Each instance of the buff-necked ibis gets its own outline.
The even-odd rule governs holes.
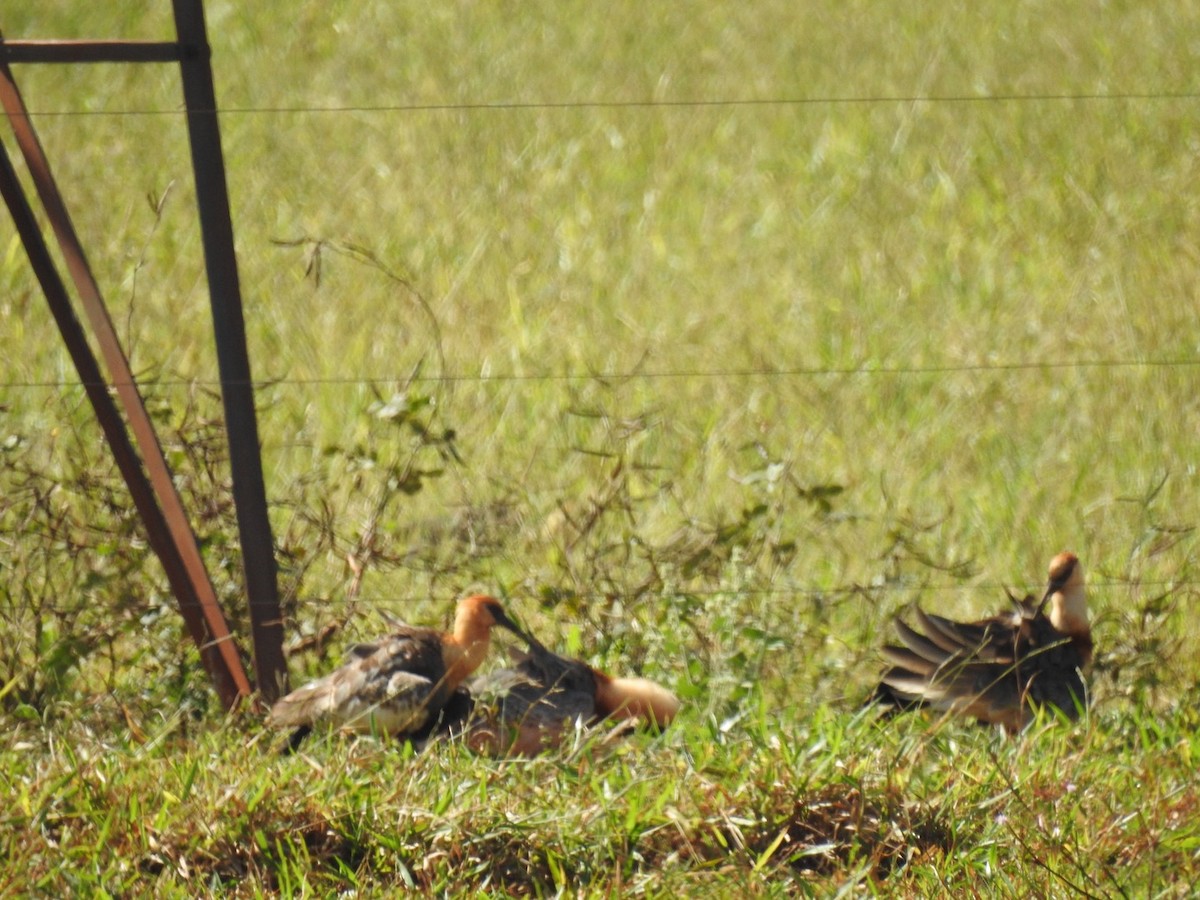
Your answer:
[[[974,622],[958,622],[914,608],[915,629],[898,617],[894,623],[901,644],[883,647],[883,656],[892,665],[882,678],[874,699],[886,705],[903,708],[923,706],[972,717],[983,723],[1001,724],[1011,735],[1030,723],[1037,707],[1053,707],[1075,720],[1087,699],[1085,676],[1090,667],[1093,648],[1083,570],[1075,554],[1064,552],[1054,557],[1049,566],[1049,583],[1041,600],[1011,597],[1015,610]]]
[[[449,704],[448,714],[459,716],[469,701],[460,685],[479,667],[488,652],[492,627],[501,626],[525,638],[494,597],[475,595],[459,601],[452,631],[444,633],[436,629],[401,625],[381,641],[351,647],[349,661],[333,672],[292,692],[275,703],[266,720],[269,726],[295,729],[286,748],[293,751],[312,728],[322,726],[364,733],[379,733],[407,739],[420,739],[437,723],[440,713]]]
[[[632,724],[664,728],[676,717],[681,703],[671,691],[649,679],[611,676],[582,662],[555,654],[528,634],[529,650],[516,656],[515,665],[475,679],[470,687],[476,706],[463,731],[466,742],[473,750],[490,755],[533,755],[558,746],[577,724],[592,725],[605,720],[624,720]]]

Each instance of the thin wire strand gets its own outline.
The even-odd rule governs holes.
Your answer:
[[[571,599],[606,600],[616,598],[628,600],[647,595],[707,598],[728,596],[734,594],[755,597],[804,596],[812,599],[877,595],[920,594],[961,595],[987,593],[998,597],[996,608],[1003,608],[1005,591],[1019,592],[1020,588],[1008,583],[951,584],[891,584],[878,585],[854,585],[829,587],[783,586],[779,587],[726,589],[714,588],[690,589],[681,587],[668,590],[624,591],[582,591],[571,594]],[[366,610],[385,609],[431,601],[429,594],[364,597],[296,597],[282,599],[281,603],[303,608],[352,606]],[[1099,592],[1135,588],[1177,592],[1200,589],[1200,580],[1184,580],[1088,581],[1088,591]],[[65,612],[76,608],[30,604],[30,609]],[[540,605],[535,596],[516,593],[511,599],[524,600]],[[1025,589],[1037,599],[1044,589],[1044,584]],[[165,608],[174,608],[169,598],[155,605]],[[142,604],[129,609],[144,609],[146,605]]]
[[[1200,365],[1200,357],[1156,360],[1119,360],[1023,361],[955,365],[831,367],[751,368],[717,370],[704,369],[661,371],[543,373],[525,374],[521,373],[369,376],[279,378],[267,377],[253,380],[252,385],[255,389],[299,385],[381,385],[395,383],[479,383],[597,381],[748,378],[777,378],[859,376],[897,377],[918,375],[993,372],[1018,372],[1042,370],[1139,368],[1188,368]],[[211,378],[148,378],[137,383],[144,387],[159,387],[240,385],[244,383]],[[63,380],[12,380],[0,383],[1,388],[56,389],[84,386],[82,382]],[[118,385],[114,382],[105,382],[110,388]]]
[[[1200,91],[1139,92],[1139,91],[1111,93],[1047,93],[971,95],[883,95],[852,97],[734,98],[663,100],[486,101],[432,103],[354,104],[317,106],[236,106],[220,108],[217,112],[224,115],[254,115],[472,112],[671,109],[762,107],[792,107],[826,105],[888,105],[921,103],[946,104],[1093,102],[1158,102],[1200,99]],[[33,110],[31,116],[56,117],[135,116],[177,116],[187,114],[184,108],[164,109],[82,110]],[[196,110],[204,114],[213,110]]]
[[[982,593],[999,594],[1003,601],[1006,590],[1018,591],[1018,587],[1010,583],[969,583],[852,585],[831,587],[791,586],[728,589],[714,588],[690,589],[681,587],[668,590],[624,591],[583,591],[572,594],[573,598],[606,599],[616,597],[626,599],[652,594],[681,597],[720,597],[734,594],[756,596],[800,595],[811,597],[824,597],[834,595],[854,595],[912,593],[966,594]],[[367,598],[319,597],[295,598],[291,601],[305,606],[318,604],[380,606],[393,603],[411,603],[429,600],[428,595]],[[1135,586],[1139,588],[1180,590],[1186,588],[1200,588],[1200,581],[1188,580],[1138,581],[1088,581],[1088,591],[1114,590]],[[1039,599],[1045,588],[1044,583],[1025,589]],[[519,592],[515,597],[521,599]]]

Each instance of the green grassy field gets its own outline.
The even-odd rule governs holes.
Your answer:
[[[223,714],[208,687],[6,214],[0,232],[0,324],[10,350],[0,364],[0,724],[0,895],[387,894],[713,896],[1189,896],[1200,875],[1200,634],[1196,631],[1198,340],[1195,294],[1200,239],[1197,11],[1192,4],[867,4],[637,5],[633,4],[213,3],[207,9],[289,642],[331,628],[328,644],[290,656],[293,684],[335,666],[344,647],[386,629],[381,613],[442,625],[464,591],[493,592],[549,644],[609,670],[638,673],[670,685],[687,705],[669,732],[614,744],[591,736],[535,761],[491,762],[449,745],[418,755],[371,740],[329,739],[285,760],[255,713]],[[165,68],[18,66],[16,74],[160,428],[221,598],[244,636],[246,626],[207,296],[177,73]],[[1098,653],[1090,716],[1077,724],[1043,721],[1015,740],[962,723],[864,713],[892,616],[913,602],[959,618],[1001,609],[1005,587],[1036,590],[1052,554],[1071,548],[1087,568]],[[172,37],[169,4],[18,4],[0,14],[6,38]]]

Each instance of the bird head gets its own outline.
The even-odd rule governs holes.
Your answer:
[[[1089,618],[1083,570],[1078,558],[1073,553],[1063,552],[1054,557],[1050,562],[1048,585],[1041,605],[1045,606],[1049,602],[1051,623],[1058,631],[1068,634],[1090,631]]]
[[[455,633],[487,633],[494,626],[503,627],[525,640],[530,640],[527,634],[517,626],[505,611],[499,600],[488,595],[473,595],[460,600],[457,609],[455,627]]]

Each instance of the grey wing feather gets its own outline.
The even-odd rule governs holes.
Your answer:
[[[492,708],[493,715],[505,725],[561,725],[564,721],[578,719],[589,720],[595,716],[595,678],[585,664],[555,654],[540,644],[533,641],[528,652],[517,657],[515,666],[494,672],[472,682],[472,693]]]
[[[282,727],[324,724],[364,731],[377,730],[391,734],[401,734],[421,727],[431,712],[436,712],[445,702],[448,695],[444,685],[445,672],[437,633],[426,629],[411,629],[406,633],[397,634],[375,645],[358,645],[350,651],[351,660],[333,672],[294,691],[276,703],[268,717],[268,724]]]
[[[918,659],[935,666],[940,665],[951,659],[954,653],[962,649],[961,647],[950,648],[939,644],[927,637],[915,631],[901,620],[897,619],[895,623],[895,629],[901,641]]]

